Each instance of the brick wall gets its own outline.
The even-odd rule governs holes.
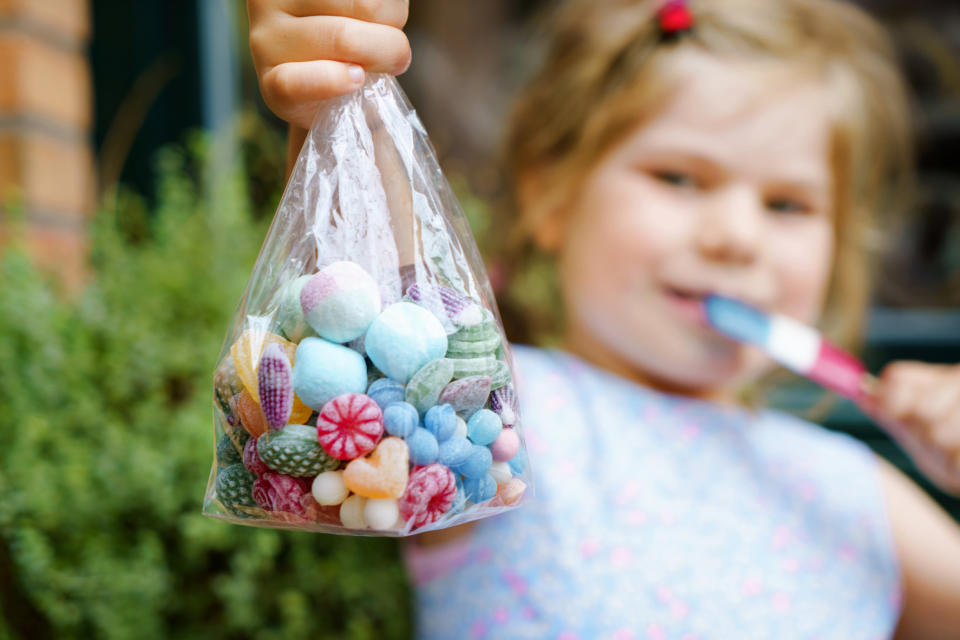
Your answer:
[[[90,35],[89,0],[0,0],[0,246],[10,236],[11,226],[7,208],[21,207],[25,215],[24,235],[31,252],[38,264],[59,274],[68,288],[74,289],[83,282],[86,254],[86,222],[93,209],[94,192],[93,163],[90,139],[92,117],[91,74],[87,53],[87,43]]]

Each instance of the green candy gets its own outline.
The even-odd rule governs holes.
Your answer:
[[[336,469],[340,462],[326,453],[318,441],[316,428],[308,425],[287,425],[281,430],[270,430],[257,438],[257,453],[266,466],[277,472],[297,477],[314,476],[325,471]]]
[[[216,450],[216,457],[218,466],[223,467],[227,467],[242,462],[242,453],[237,448],[230,436],[225,433],[218,442]]]
[[[512,378],[511,372],[509,367],[505,361],[499,360],[496,363],[495,371],[491,376],[491,390],[497,389],[506,385],[511,382]]]
[[[495,332],[492,337],[475,341],[460,339],[453,335],[448,341],[448,353],[467,354],[462,357],[475,357],[494,353],[500,344],[500,335]]]
[[[252,495],[252,490],[255,477],[242,463],[236,463],[222,469],[218,472],[215,485],[217,497],[231,513],[238,513],[233,509],[229,508],[233,506],[257,507]]]
[[[406,386],[405,395],[406,402],[413,405],[422,414],[436,404],[441,392],[454,376],[455,366],[455,361],[444,358],[440,358],[430,362],[415,373]]]
[[[482,310],[483,319],[480,323],[464,326],[450,337],[460,340],[477,340],[486,339],[497,333],[497,328],[492,313],[486,309]]]
[[[492,376],[497,367],[497,360],[491,356],[484,357],[453,359],[454,367],[454,378],[458,379],[466,377],[477,376]]]

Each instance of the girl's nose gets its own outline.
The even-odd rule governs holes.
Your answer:
[[[704,206],[695,234],[698,251],[709,261],[742,264],[751,263],[757,256],[761,245],[764,220],[762,203],[757,195],[748,187],[730,186],[712,194]]]

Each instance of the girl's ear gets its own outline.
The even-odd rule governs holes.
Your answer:
[[[527,232],[538,249],[548,254],[557,253],[561,248],[566,231],[567,216],[563,206],[555,198],[551,198],[546,187],[548,181],[541,171],[531,171],[521,176],[518,186],[519,202]]]

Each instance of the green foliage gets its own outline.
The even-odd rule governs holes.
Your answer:
[[[0,494],[0,638],[255,638],[262,639],[407,637],[411,622],[404,576],[393,540],[342,537],[241,527],[201,516],[200,507],[214,453],[211,394],[213,365],[271,216],[249,209],[248,183],[236,176],[206,177],[201,170],[208,152],[201,141],[193,141],[189,149],[168,149],[159,155],[159,190],[152,213],[134,194],[120,193],[114,213],[100,212],[92,229],[93,283],[75,299],[63,299],[15,245],[0,255]]]

